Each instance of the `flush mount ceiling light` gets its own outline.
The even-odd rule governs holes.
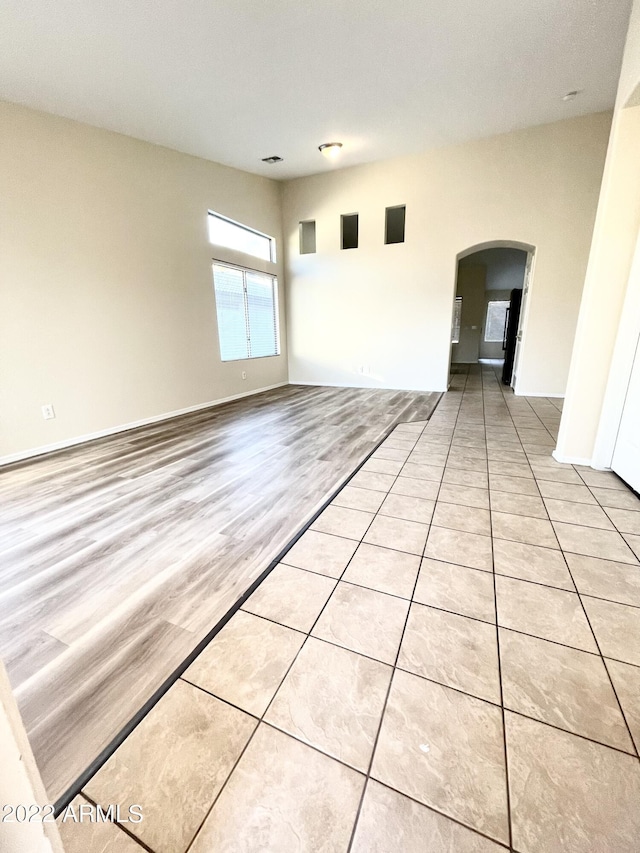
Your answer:
[[[319,150],[328,160],[332,161],[336,159],[340,153],[342,147],[342,143],[338,142],[332,142],[330,143],[326,143],[319,146]]]
[[[262,158],[262,162],[264,162],[269,164],[273,164],[284,161],[282,157],[275,155],[270,156],[265,158]]]
[[[576,97],[579,93],[579,90],[571,90],[561,97],[563,101],[570,101],[576,98]]]

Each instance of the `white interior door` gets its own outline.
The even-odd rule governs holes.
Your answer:
[[[612,469],[636,491],[640,493],[640,346],[636,346],[636,351],[614,451],[612,463]]]
[[[522,298],[514,356],[514,360],[511,381],[511,388],[516,388],[517,375],[521,351],[523,330],[526,306],[527,303],[532,263],[533,254],[529,251],[527,258],[523,286]]]

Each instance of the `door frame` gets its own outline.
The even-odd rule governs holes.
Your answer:
[[[591,464],[595,468],[605,470],[611,469],[617,439],[637,350],[640,345],[640,229],[637,237],[611,363]]]
[[[533,271],[535,260],[535,250],[532,249],[527,251],[527,257],[523,282],[521,305],[518,326],[516,348],[515,347],[514,361],[510,385],[514,392],[514,394],[518,394],[518,371],[524,346],[525,327],[528,319],[529,291],[533,275]]]
[[[447,375],[444,387],[449,389],[450,383],[452,357],[451,332],[455,299],[457,292],[458,266],[460,260],[472,254],[486,249],[499,248],[510,248],[527,252],[527,259],[525,273],[526,295],[523,288],[523,300],[521,308],[518,330],[520,336],[519,357],[524,349],[529,311],[531,303],[530,294],[534,279],[536,248],[534,244],[522,241],[498,239],[500,240],[490,240],[474,244],[457,253],[455,260],[455,264],[451,302],[451,311],[449,318],[448,351]],[[512,376],[512,385],[514,393],[518,394],[516,377],[514,380],[516,363]]]

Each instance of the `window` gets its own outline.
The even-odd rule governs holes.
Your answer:
[[[358,224],[359,216],[356,212],[355,214],[341,215],[341,249],[350,249],[358,247]]]
[[[484,342],[503,342],[505,327],[507,310],[509,307],[509,301],[496,300],[496,301],[488,301],[485,328]]]
[[[299,226],[300,254],[316,253],[316,224],[314,220],[308,221],[300,221]]]
[[[273,238],[224,217],[209,210],[208,219],[209,241],[214,244],[222,246],[269,261],[275,262],[275,242]]]
[[[451,342],[456,345],[460,340],[460,335],[462,311],[462,297],[456,297],[454,303]]]
[[[400,206],[390,207],[386,208],[385,223],[385,244],[403,243],[405,238],[405,219],[406,207],[402,205]]]
[[[221,357],[222,361],[274,356],[280,353],[278,322],[277,281],[274,276],[225,264],[213,263],[213,274]]]

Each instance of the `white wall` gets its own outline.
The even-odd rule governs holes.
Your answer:
[[[281,261],[274,268],[280,275],[282,356],[246,362],[220,363],[211,270],[211,257],[241,260],[207,244],[207,209],[212,209],[276,237],[281,254],[281,187],[276,182],[106,131],[0,102],[0,437],[0,457],[27,453],[31,450],[287,381],[285,306]],[[45,402],[55,405],[56,420],[43,421],[40,408]]]
[[[530,394],[560,394],[564,392],[611,119],[610,114],[597,114],[480,140],[458,146],[291,181],[284,189],[284,234],[287,250],[290,381],[430,390],[446,389],[457,254],[473,246],[496,241],[512,241],[537,247],[518,390]],[[407,204],[406,243],[383,246],[385,206]],[[360,249],[344,251],[339,249],[340,213],[360,212]],[[315,218],[317,225],[317,254],[299,255],[298,222]]]
[[[0,826],[0,849],[5,853],[64,853],[57,826],[48,807],[49,803],[3,663],[0,660],[0,768],[0,801],[5,819]],[[31,820],[15,821],[15,812],[4,811],[10,806],[14,809],[19,806],[26,806]],[[40,811],[33,810],[29,811],[29,806],[40,806]]]
[[[629,352],[633,351],[635,342],[626,340],[633,331],[623,318],[623,304],[638,304],[634,288],[640,287],[640,278],[629,279],[640,225],[640,0],[636,0],[632,11],[597,214],[564,407],[555,455],[562,461],[579,461],[599,467],[610,467],[628,377],[631,367]]]

